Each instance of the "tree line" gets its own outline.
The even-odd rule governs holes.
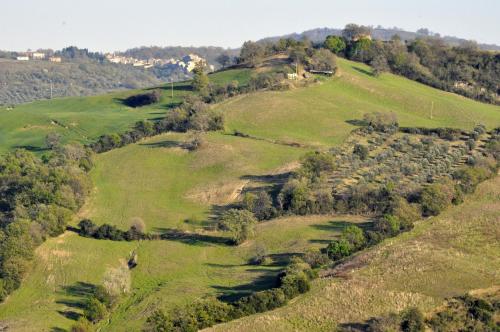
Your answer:
[[[377,76],[384,72],[391,72],[439,89],[456,93],[478,100],[495,104],[500,104],[500,54],[481,50],[475,42],[463,43],[459,46],[450,46],[441,39],[430,36],[421,36],[413,40],[405,41],[395,34],[390,41],[372,40],[372,28],[349,23],[342,31],[342,36],[333,35],[329,36],[322,42],[313,43],[306,39],[300,41],[290,38],[274,41],[256,42],[248,41],[243,44],[238,62],[254,66],[258,65],[267,56],[288,53],[294,61],[298,62],[307,69],[327,70],[327,68],[335,68],[334,59],[329,53],[368,64],[372,67],[372,75]]]

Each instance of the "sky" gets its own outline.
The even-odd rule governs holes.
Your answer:
[[[47,48],[58,49],[72,45],[96,51],[117,51],[140,46],[207,46],[238,47],[246,40],[252,40],[322,27],[341,28],[348,23],[400,28],[411,31],[424,27],[444,35],[450,35],[486,43],[500,44],[500,0],[350,0],[176,0],[0,0],[0,49],[22,51],[29,49]]]

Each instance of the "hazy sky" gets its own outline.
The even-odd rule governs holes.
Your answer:
[[[320,0],[176,0],[0,0],[0,50],[21,50],[43,48],[57,49],[71,45],[102,51],[124,50],[132,47],[146,45],[174,45],[193,46],[212,45],[230,47],[240,46],[244,40],[252,40],[320,27],[340,28],[349,23],[389,27],[395,26],[412,31],[425,27],[445,35],[453,35],[482,42],[500,44],[500,0]]]

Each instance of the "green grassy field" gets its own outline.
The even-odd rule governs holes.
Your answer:
[[[131,218],[140,216],[145,222],[148,230],[179,229],[204,235],[205,239],[146,241],[130,243],[86,239],[70,233],[49,240],[38,249],[33,269],[19,290],[14,292],[0,308],[0,320],[15,331],[57,331],[68,328],[80,313],[85,283],[100,284],[106,269],[118,265],[134,248],[139,254],[139,265],[132,272],[132,292],[122,300],[108,321],[102,322],[102,331],[138,331],[149,314],[158,307],[166,308],[208,295],[236,295],[269,287],[281,265],[253,266],[247,264],[258,243],[266,246],[270,254],[287,254],[301,252],[307,248],[322,246],[350,222],[366,221],[356,217],[305,217],[287,218],[259,224],[257,238],[236,248],[219,243],[221,234],[209,230],[212,223],[210,217],[222,206],[236,201],[243,187],[268,184],[260,176],[284,173],[296,167],[299,157],[310,150],[225,134],[237,130],[259,137],[326,147],[341,143],[355,126],[345,121],[360,119],[365,112],[390,111],[396,112],[402,125],[469,127],[480,121],[491,127],[500,125],[500,108],[442,92],[390,74],[377,78],[367,75],[365,66],[339,59],[340,76],[312,86],[284,92],[261,92],[235,98],[215,107],[224,109],[227,120],[226,131],[204,134],[205,144],[193,153],[183,149],[181,144],[190,139],[190,134],[165,134],[96,156],[96,168],[91,173],[95,186],[93,194],[74,222],[86,216],[98,224],[109,223],[124,229],[129,227]],[[85,98],[69,98],[21,105],[12,110],[0,110],[0,152],[19,146],[42,147],[46,132],[59,131],[66,141],[89,141],[101,134],[122,131],[139,119],[160,117],[185,94],[190,93],[186,82],[175,85],[175,98],[171,100],[166,86],[160,105],[135,109],[126,108],[118,100],[138,91]],[[311,293],[293,302],[305,304],[301,311],[291,306],[275,312],[285,314],[291,309],[291,321],[271,314],[258,316],[258,324],[270,324],[276,319],[284,330],[308,327],[322,328],[332,322],[359,319],[354,316],[340,320],[328,310],[330,300],[335,299],[335,312],[341,312],[340,304],[347,304],[357,295],[373,288],[373,295],[394,296],[400,303],[406,294],[413,301],[412,293],[408,289],[398,290],[386,275],[371,286],[370,281],[384,271],[369,270],[361,286],[344,290],[351,298],[337,299],[335,279],[318,281]],[[473,280],[488,282],[492,277],[486,262],[460,248],[454,261],[447,262],[444,256],[433,256],[433,249],[427,252],[426,259],[436,259],[432,267],[458,263],[456,269],[467,269],[466,259],[479,259]],[[370,259],[380,259],[393,255],[414,252],[412,236],[424,234],[435,235],[430,225],[441,223],[420,224],[414,232],[390,242],[395,252],[374,250]],[[252,73],[247,68],[215,73],[211,78],[218,85],[235,79],[245,85]],[[424,304],[435,304],[441,295],[418,296]],[[307,314],[306,305],[324,306],[326,311]],[[249,327],[248,319],[227,325],[228,329]],[[388,271],[396,271],[398,256],[386,264]],[[352,311],[361,317],[371,311],[362,307]],[[477,250],[482,251],[482,233],[478,233]],[[486,257],[499,248],[490,247],[485,253]],[[434,285],[434,281],[424,276],[423,282]],[[479,199],[474,208],[482,208],[482,203]],[[432,245],[446,240],[445,235]],[[52,119],[68,128],[51,123]],[[386,285],[393,293],[383,292]],[[433,106],[433,120],[428,117]],[[255,325],[265,329],[270,325]],[[325,301],[318,294],[327,296]],[[408,276],[408,288],[412,285]]]
[[[221,107],[227,114],[227,130],[238,130],[244,133],[259,137],[322,146],[329,146],[341,143],[355,126],[346,121],[362,119],[363,114],[370,112],[395,112],[402,126],[447,127],[472,128],[475,124],[482,123],[490,128],[500,126],[500,107],[481,103],[453,94],[434,89],[396,75],[384,74],[377,78],[370,75],[368,66],[338,58],[339,74],[334,78],[313,86],[284,92],[269,92],[252,94],[226,101]]]
[[[497,286],[500,279],[500,244],[498,240],[500,225],[500,176],[481,184],[474,195],[467,198],[465,204],[451,208],[438,217],[421,221],[412,231],[392,239],[388,239],[376,247],[360,254],[337,271],[338,276],[316,280],[312,291],[298,298],[287,306],[271,312],[257,315],[214,327],[210,331],[263,331],[271,329],[275,331],[331,331],[335,325],[353,326],[357,323],[363,323],[369,318],[400,311],[409,306],[417,306],[428,312],[441,305],[445,298],[462,295],[467,292]]]
[[[62,142],[68,142],[75,141],[83,143],[88,143],[93,141],[102,134],[127,131],[137,121],[147,119],[153,120],[162,117],[168,109],[180,103],[185,95],[191,93],[190,82],[174,83],[174,97],[171,98],[170,84],[160,87],[163,95],[159,104],[138,108],[131,108],[124,105],[121,100],[129,96],[140,93],[147,90],[132,90],[113,93],[100,96],[59,98],[59,99],[40,101],[19,105],[10,110],[5,107],[0,107],[0,153],[18,147],[22,147],[36,151],[43,148],[45,144],[44,140],[46,135],[51,132],[56,132],[62,135]],[[250,77],[251,69],[236,69],[214,73],[209,77],[216,84],[238,80],[242,86],[247,84]]]
[[[102,241],[83,238],[71,233],[49,240],[38,249],[34,268],[19,290],[13,293],[6,302],[0,306],[0,320],[14,331],[51,331],[69,328],[81,311],[79,306],[84,302],[85,284],[101,284],[106,268],[118,266],[132,250],[137,249],[139,264],[132,272],[132,291],[115,310],[109,322],[103,324],[102,331],[139,331],[147,316],[157,308],[166,308],[209,295],[223,295],[230,296],[243,295],[250,291],[271,287],[277,272],[281,267],[279,254],[298,253],[310,247],[319,247],[323,241],[333,238],[346,223],[363,221],[363,219],[348,216],[344,217],[312,217],[304,218],[288,218],[272,221],[259,225],[256,238],[237,248],[208,242],[154,241],[137,243]],[[246,264],[254,253],[256,244],[264,245],[276,261],[268,266],[255,266]]]
[[[253,177],[280,171],[281,167],[297,159],[308,150],[216,133],[209,133],[204,136],[207,143],[192,153],[178,146],[188,139],[189,134],[164,134],[140,143],[99,155],[96,161],[96,166],[92,173],[96,191],[89,203],[90,216],[99,224],[104,223],[114,224],[122,228],[128,228],[132,217],[142,217],[150,231],[156,228],[191,228],[203,226],[210,216],[213,208],[233,202],[241,190]]]

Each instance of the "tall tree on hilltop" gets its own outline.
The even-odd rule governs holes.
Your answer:
[[[192,86],[193,90],[197,91],[203,94],[206,94],[207,92],[208,87],[209,83],[209,79],[205,72],[205,64],[202,62],[198,62],[193,70],[194,76],[192,82]]]

